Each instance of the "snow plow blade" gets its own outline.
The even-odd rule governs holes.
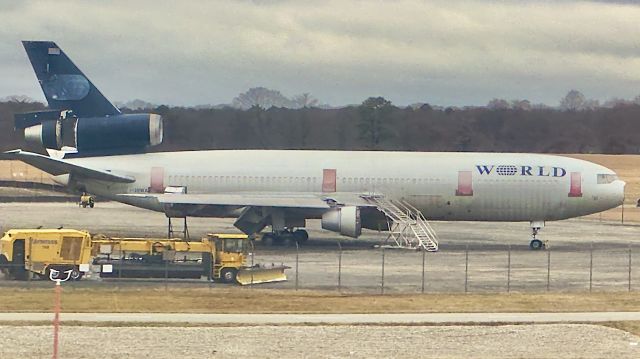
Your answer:
[[[240,285],[246,285],[266,283],[287,281],[286,274],[283,272],[290,267],[284,266],[264,267],[254,266],[256,267],[243,268],[237,273],[236,280]]]

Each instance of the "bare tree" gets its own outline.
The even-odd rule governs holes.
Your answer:
[[[517,110],[530,111],[532,108],[531,102],[528,100],[512,100],[510,105],[512,109]]]
[[[560,109],[567,111],[579,111],[584,110],[587,103],[585,96],[578,90],[572,89],[565,96],[560,103]]]
[[[261,108],[266,109],[273,107],[281,107],[292,108],[292,101],[283,95],[278,91],[269,89],[262,87],[250,88],[247,92],[238,95],[232,102],[232,107],[243,109],[245,110],[257,106]]]
[[[315,107],[319,104],[319,100],[314,97],[309,93],[303,93],[303,94],[295,96],[292,101],[293,103],[294,108],[308,108]]]
[[[26,103],[32,103],[39,102],[28,96],[24,95],[12,95],[2,98],[0,98],[0,102],[7,102]]]
[[[487,104],[487,108],[494,110],[502,110],[509,109],[510,105],[508,101],[504,99],[500,99],[494,98]]]

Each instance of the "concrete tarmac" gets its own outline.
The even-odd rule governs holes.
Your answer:
[[[424,265],[422,254],[411,251],[387,250],[384,256],[384,293],[421,293],[423,286],[426,293],[451,292],[473,292],[610,291],[640,290],[640,265],[636,265],[640,250],[640,225],[581,218],[548,223],[539,236],[550,243],[550,251],[529,251],[528,246],[530,234],[528,223],[470,222],[436,222],[432,223],[440,238],[440,252],[426,254]],[[381,293],[383,253],[372,246],[383,242],[387,234],[368,230],[358,239],[346,238],[320,228],[319,221],[311,220],[306,223],[311,239],[302,246],[297,254],[295,248],[265,247],[256,242],[254,263],[283,263],[293,268],[287,271],[289,282],[262,285],[268,288],[293,288],[296,284],[296,257],[298,261],[298,288],[330,290],[339,289],[346,293]],[[0,203],[0,227],[4,230],[12,228],[60,227],[82,229],[111,236],[162,238],[167,236],[167,219],[163,214],[112,202],[98,202],[94,209],[83,209],[72,203]],[[239,232],[233,225],[233,219],[189,218],[189,230],[193,240],[211,232]],[[0,281],[0,286],[15,284],[7,281]],[[179,220],[174,223],[178,228],[181,224]]]

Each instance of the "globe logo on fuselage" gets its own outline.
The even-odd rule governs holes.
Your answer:
[[[506,175],[511,176],[515,175],[518,171],[517,167],[513,165],[498,165],[496,169],[496,173],[499,175]]]
[[[534,166],[522,165],[518,166],[514,165],[476,165],[476,169],[480,175],[490,175],[494,173],[501,176],[513,176],[517,175],[522,176],[555,177],[564,177],[567,173],[565,169],[561,167],[549,166]]]

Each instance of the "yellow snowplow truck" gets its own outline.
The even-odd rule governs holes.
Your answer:
[[[102,236],[93,237],[87,231],[43,229],[41,230],[9,230],[0,241],[0,269],[11,278],[22,280],[28,279],[32,273],[44,278],[50,269],[66,271],[71,270],[72,279],[78,280],[91,267],[96,268],[102,278],[186,278],[199,279],[203,277],[213,280],[244,285],[283,281],[287,280],[284,271],[287,266],[246,266],[248,254],[248,236],[241,234],[209,234],[200,241],[186,241],[174,239],[122,238],[110,238]]]

